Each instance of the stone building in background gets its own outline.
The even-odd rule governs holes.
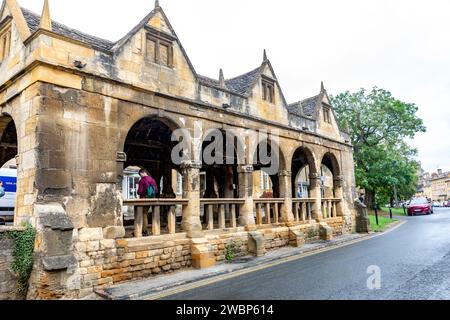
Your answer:
[[[440,168],[437,173],[432,174],[430,179],[431,185],[432,200],[438,202],[442,202],[446,201],[450,199],[450,172],[443,172]]]
[[[340,130],[324,85],[317,96],[291,104],[287,104],[271,63],[265,54],[257,67],[243,75],[226,79],[222,70],[216,80],[198,74],[164,12],[157,2],[155,8],[121,40],[112,42],[88,35],[51,20],[47,0],[41,16],[20,7],[15,0],[5,0],[0,10],[0,166],[16,157],[18,172],[15,223],[30,222],[37,230],[34,267],[30,282],[29,298],[48,299],[84,297],[99,288],[189,267],[204,268],[224,260],[224,248],[230,241],[234,241],[238,255],[259,254],[281,247],[353,232],[355,224],[355,187],[353,151],[348,135]],[[221,165],[207,165],[200,155],[209,146],[208,131],[218,129],[233,145],[235,150],[243,150],[243,159]],[[132,193],[136,168],[147,168],[162,188],[157,200],[137,201]],[[193,152],[190,159],[180,164],[172,163],[171,154],[176,144],[171,138],[178,128],[193,134],[200,131],[201,135],[190,141]],[[277,172],[268,174],[267,165],[258,156],[262,141],[255,143],[246,133],[266,129],[270,155],[276,153],[279,164]],[[252,190],[259,184],[264,190],[261,194]],[[229,139],[230,131],[238,133]]]

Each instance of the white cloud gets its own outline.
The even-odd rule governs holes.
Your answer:
[[[400,99],[417,104],[420,109],[419,114],[425,121],[429,132],[417,136],[411,144],[419,149],[421,160],[425,169],[431,171],[439,166],[445,170],[450,170],[450,42],[447,37],[450,26],[450,2],[445,0],[426,1],[386,0],[340,0],[297,1],[285,0],[194,0],[159,0],[173,25],[197,71],[208,76],[217,77],[219,68],[224,68],[226,78],[248,71],[261,63],[263,47],[267,49],[268,53],[289,102],[317,94],[323,79],[330,93],[334,94],[347,90],[356,90],[361,87],[370,88],[375,85],[389,90]],[[50,0],[53,19],[85,32],[112,40],[119,40],[153,8],[153,0],[120,1],[100,0],[70,0],[58,1]],[[43,1],[29,0],[18,0],[21,5],[40,13]]]

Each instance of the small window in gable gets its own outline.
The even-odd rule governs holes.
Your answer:
[[[0,31],[0,63],[9,56],[11,44],[11,29],[10,25]]]
[[[147,39],[147,58],[152,62],[156,62],[156,41],[155,41],[151,39]]]
[[[171,68],[173,67],[173,45],[171,39],[166,39],[163,37],[154,36],[152,33],[147,36],[147,57],[149,61]]]
[[[263,99],[263,100],[267,101],[271,103],[275,103],[275,83],[272,81],[268,79],[263,78],[262,81],[262,87],[263,93],[262,91]]]
[[[160,63],[166,66],[170,66],[169,51],[169,46],[165,44],[161,43],[160,44]]]
[[[331,109],[329,107],[325,106],[323,107],[324,121],[327,123],[331,124],[332,122],[331,113]]]

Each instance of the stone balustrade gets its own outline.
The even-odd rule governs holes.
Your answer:
[[[322,211],[323,219],[327,219],[339,217],[338,216],[337,206],[342,200],[338,198],[325,198],[321,200],[322,206]]]
[[[236,199],[201,199],[200,202],[204,209],[204,214],[206,218],[206,229],[211,231],[217,229],[222,230],[228,228],[237,228],[238,224],[238,207],[246,202],[244,200]]]
[[[165,230],[167,234],[173,234],[177,233],[176,213],[175,208],[178,206],[186,206],[189,201],[181,199],[138,199],[134,200],[124,200],[123,204],[130,207],[134,207],[134,213],[135,217],[134,222],[134,236],[138,238],[143,236],[143,231],[147,231],[151,224],[151,234],[154,236],[158,236],[162,234],[161,221],[161,215],[162,209],[167,209],[164,211],[167,215]],[[152,220],[150,225],[148,219],[148,213],[151,212]]]
[[[254,199],[254,203],[256,212],[256,225],[258,226],[265,225],[278,224],[282,222],[281,215],[280,217],[281,208],[284,204],[285,199],[283,198],[278,199],[275,198],[271,199]],[[264,213],[264,218],[263,216]]]
[[[296,222],[307,223],[307,222],[311,222],[313,219],[312,209],[316,199],[310,199],[312,198],[307,199],[305,198],[303,199],[292,199],[294,217]]]

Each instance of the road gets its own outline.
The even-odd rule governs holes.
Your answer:
[[[450,299],[450,209],[435,209],[435,214],[430,216],[406,217],[399,218],[408,222],[403,226],[385,235],[352,245],[287,263],[184,292],[165,298],[165,300],[322,300],[332,299],[336,300],[347,299],[351,300],[372,299],[376,300],[437,299]],[[377,266],[381,272],[381,289],[368,289],[367,280],[372,275],[367,273],[370,266]]]

